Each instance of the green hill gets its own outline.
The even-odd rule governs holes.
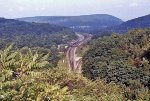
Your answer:
[[[112,30],[120,32],[126,32],[128,30],[136,28],[149,28],[150,26],[150,14],[145,16],[144,16],[133,19],[130,20],[123,23],[122,24],[111,28]]]

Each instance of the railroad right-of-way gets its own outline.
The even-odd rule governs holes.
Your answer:
[[[68,66],[71,71],[74,71],[79,70],[80,72],[81,68],[82,62],[81,60],[81,57],[77,57],[76,52],[77,54],[77,48],[82,45],[86,43],[90,40],[92,36],[89,34],[85,33],[81,34],[82,33],[76,33],[76,34],[78,37],[78,39],[71,42],[67,51],[66,56],[68,62]]]

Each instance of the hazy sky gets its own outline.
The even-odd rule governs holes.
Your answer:
[[[98,14],[110,14],[120,18],[124,20],[128,20],[134,18],[145,15],[150,14],[150,0],[0,0],[0,17],[13,18],[23,17],[36,16],[49,16],[64,15],[62,16],[69,15],[79,15]]]

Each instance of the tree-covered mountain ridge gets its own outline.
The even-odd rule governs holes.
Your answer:
[[[91,33],[93,33],[95,35],[99,35],[112,34],[114,31],[114,33],[118,33],[122,34],[128,31],[129,30],[139,28],[150,28],[150,14],[143,16],[132,19],[124,22],[118,25],[109,27],[103,29],[99,29],[91,31]]]
[[[118,31],[116,30],[118,30],[122,31],[120,30],[125,31],[127,31],[131,29],[138,28],[149,28],[150,26],[150,14],[148,15],[147,15],[133,19],[130,20],[123,23],[119,25],[114,27],[114,30]]]
[[[76,31],[88,31],[96,29],[101,29],[112,26],[118,25],[124,22],[120,19],[114,16],[106,14],[92,14],[94,15],[89,15],[73,16],[40,16],[32,17],[18,18],[17,20],[25,21],[30,22],[47,23],[58,25],[62,26],[69,27]]]

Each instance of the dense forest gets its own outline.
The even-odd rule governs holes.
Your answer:
[[[149,47],[150,41],[150,29],[134,29],[136,30],[132,30],[125,34],[121,35],[117,34],[113,34],[110,36],[106,36],[93,40],[89,43],[89,49],[84,55],[82,61],[83,59],[83,64],[82,68],[83,72],[83,75],[88,78],[95,81],[101,79],[105,82],[109,84],[110,83],[114,83],[118,85],[122,88],[124,92],[124,96],[128,99],[133,100],[138,100],[139,95],[143,95],[143,99],[140,101],[149,101],[150,99],[150,66],[149,61],[150,63],[150,45]]]
[[[56,25],[45,24],[37,23],[31,23],[9,19],[0,18],[0,40],[0,48],[4,48],[6,44],[14,42],[15,43],[17,47],[21,48],[25,46],[32,47],[42,47],[49,48],[54,45],[63,44],[76,38],[76,37],[75,33],[68,28],[56,26]]]

